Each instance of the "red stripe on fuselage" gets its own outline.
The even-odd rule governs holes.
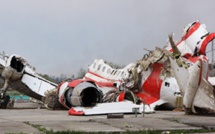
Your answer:
[[[123,82],[121,80],[117,80],[111,79],[106,78],[100,75],[90,71],[88,71],[88,73],[100,78],[108,81],[116,81]],[[85,75],[85,77],[86,77],[86,76]],[[90,79],[91,79],[91,78],[90,77]]]
[[[206,53],[206,48],[209,42],[213,40],[215,37],[215,33],[210,33],[212,34],[207,35],[203,42],[202,43],[201,47],[199,51],[199,54],[205,55],[206,54],[205,51]]]
[[[85,80],[95,82],[98,86],[103,87],[114,87],[114,85],[115,87],[114,82],[100,82],[85,76]]]
[[[143,100],[146,104],[150,104],[160,99],[160,93],[162,82],[162,80],[160,78],[161,68],[162,70],[163,64],[156,63],[152,65],[153,69],[152,72],[146,81],[143,83],[142,88],[142,92],[138,93],[137,96]]]
[[[69,82],[68,87],[74,87],[78,85],[80,83],[86,80],[80,79],[75,79],[77,80],[73,80]]]

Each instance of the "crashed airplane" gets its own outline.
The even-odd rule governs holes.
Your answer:
[[[89,66],[88,71],[85,75],[83,79],[79,79],[75,80],[62,82],[58,87],[57,92],[58,97],[54,97],[54,99],[51,99],[56,92],[52,92],[46,96],[49,101],[45,101],[46,106],[51,109],[59,109],[58,106],[63,106],[67,109],[70,109],[68,114],[75,115],[85,115],[115,113],[132,113],[134,108],[138,108],[139,112],[143,112],[143,106],[145,113],[152,113],[159,106],[165,106],[166,109],[172,109],[177,107],[181,107],[181,102],[182,100],[179,87],[176,80],[171,73],[166,73],[165,71],[172,71],[170,70],[166,70],[164,71],[164,62],[168,59],[163,52],[159,49],[154,51],[149,55],[136,63],[132,63],[128,65],[122,69],[115,69],[110,66],[100,59],[101,60],[96,59],[93,64]],[[57,98],[59,99],[58,103],[55,99]],[[112,104],[111,111],[109,108]],[[131,106],[130,102],[134,102]],[[167,63],[165,66],[169,66]],[[124,111],[120,110],[124,108]],[[61,105],[58,104],[59,101]],[[80,106],[85,106],[81,108]],[[130,106],[126,108],[125,106]]]
[[[158,107],[164,105],[167,109],[171,108],[184,107],[186,113],[214,113],[215,108],[214,105],[215,98],[214,97],[214,88],[208,80],[208,60],[205,54],[206,48],[209,42],[215,38],[214,34],[209,34],[205,28],[205,25],[201,24],[197,21],[184,28],[184,32],[181,41],[175,46],[172,37],[169,38],[169,46],[162,49],[157,47],[155,51],[150,51],[149,54],[144,56],[143,59],[129,65],[122,69],[116,69],[112,68],[102,60],[95,60],[93,64],[89,66],[88,71],[82,80],[78,80],[66,82],[59,86],[57,93],[58,94],[59,102],[68,109],[71,108],[69,112],[71,115],[83,114],[90,108],[84,109],[85,108],[80,109],[72,106],[95,106],[96,103],[115,102],[119,102],[125,100],[130,100],[137,104],[139,101],[154,110]],[[97,106],[97,115],[99,110]],[[86,104],[86,102],[92,102],[90,103]]]
[[[189,114],[193,113],[196,114],[215,113],[215,109],[214,86],[215,80],[208,76],[208,59],[205,55],[206,48],[209,42],[215,38],[215,33],[209,34],[204,25],[196,21],[185,27],[181,41],[175,45],[171,35],[169,38],[169,43],[167,47],[163,48],[157,48],[153,51],[149,51],[142,59],[128,65],[121,69],[115,69],[101,59],[97,59],[89,66],[88,71],[83,78],[69,81],[65,81],[57,85],[46,80],[37,75],[30,65],[24,59],[19,56],[12,55],[6,57],[5,55],[1,60],[1,74],[5,81],[3,88],[1,89],[3,97],[9,84],[19,91],[32,97],[43,101],[45,106],[49,109],[69,109],[68,113],[72,115],[90,115],[97,114],[120,113],[133,113],[134,111],[138,113],[146,112],[151,113],[156,109],[162,107],[166,109],[182,108]],[[18,82],[22,87],[17,86]]]

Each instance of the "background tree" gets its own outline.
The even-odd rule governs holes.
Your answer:
[[[110,62],[106,62],[106,64],[107,64],[111,67],[115,69],[120,69],[124,67],[124,65],[114,64],[116,63]]]
[[[81,68],[77,74],[77,77],[76,78],[80,79],[84,77],[87,72],[85,69]]]

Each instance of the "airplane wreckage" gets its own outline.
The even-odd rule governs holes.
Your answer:
[[[45,79],[38,75],[33,68],[29,65],[25,59],[17,55],[6,56],[5,53],[0,59],[0,69],[1,75],[4,80],[3,86],[1,90],[1,108],[7,108],[10,97],[6,95],[6,92],[9,87],[38,100],[42,101],[47,108],[52,110],[63,109],[69,109],[68,113],[71,115],[91,115],[98,114],[121,113],[134,113],[134,111],[138,113],[153,113],[155,109],[161,106],[167,109],[181,108],[188,114],[215,114],[215,79],[209,76],[209,61],[205,53],[208,43],[215,38],[215,33],[209,33],[206,29],[205,25],[201,24],[197,21],[195,21],[184,28],[183,34],[181,40],[176,44],[174,43],[172,35],[169,35],[169,40],[168,45],[163,48],[157,48],[145,55],[142,59],[128,65],[121,69],[117,69],[113,68],[101,59],[97,59],[88,67],[88,71],[83,78],[69,81],[62,82],[58,85]]]
[[[6,108],[8,103],[10,102],[10,98],[6,93],[9,88],[14,89],[37,100],[41,100],[45,96],[45,92],[54,88],[58,85],[45,79],[40,76],[35,72],[35,68],[29,65],[27,61],[23,57],[14,54],[9,56],[4,53],[2,53],[0,59],[0,69],[1,77],[4,81],[2,85],[3,85],[0,91],[0,108]]]

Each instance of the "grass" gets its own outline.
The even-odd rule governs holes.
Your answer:
[[[9,90],[11,91],[7,91],[6,94],[7,95],[23,95],[21,93],[15,90]]]
[[[161,130],[148,130],[134,131],[118,132],[89,132],[73,131],[66,130],[64,131],[58,131],[54,132],[53,130],[48,130],[44,127],[41,125],[33,124],[29,122],[24,122],[24,123],[33,127],[37,129],[42,133],[40,134],[86,134],[84,133],[91,134],[180,134],[197,133],[202,133],[215,132],[215,129],[201,129],[185,130],[165,130],[167,131]],[[17,134],[25,134],[21,132],[19,133]]]
[[[42,125],[32,124],[29,122],[24,122],[24,123],[37,129],[41,132],[45,133],[46,134],[50,134],[54,133],[53,130],[48,130],[44,127]]]

